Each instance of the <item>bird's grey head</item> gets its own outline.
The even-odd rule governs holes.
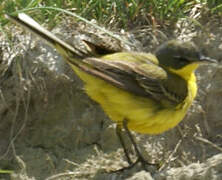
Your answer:
[[[156,50],[155,54],[157,58],[159,61],[160,66],[168,67],[171,68],[176,69],[180,69],[192,63],[210,62],[216,62],[216,60],[212,59],[201,54],[201,53],[197,46],[192,42],[185,42],[177,40],[170,40],[163,44]]]

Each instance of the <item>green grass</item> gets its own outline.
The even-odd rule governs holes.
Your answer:
[[[0,174],[10,174],[14,172],[11,170],[4,170],[0,169]]]
[[[209,8],[210,8],[212,12],[216,12],[221,14],[222,12],[222,1],[220,0],[207,0],[207,4]]]
[[[94,19],[101,24],[104,24],[110,26],[114,26],[123,28],[130,27],[137,25],[153,25],[157,24],[160,25],[171,24],[175,22],[180,18],[186,17],[189,12],[195,5],[200,4],[210,8],[212,13],[221,13],[222,9],[222,4],[221,0],[148,0],[81,0],[56,0],[52,1],[44,0],[0,0],[0,18],[1,26],[4,26],[7,22],[4,18],[3,13],[8,13],[15,12],[19,10],[24,10],[28,8],[44,7],[45,6],[49,7],[53,7],[65,9],[73,12],[89,20]],[[47,23],[49,27],[53,27],[55,25],[60,21],[60,16],[61,12],[51,10],[42,8],[43,9],[33,10],[29,12],[40,22],[44,22]]]

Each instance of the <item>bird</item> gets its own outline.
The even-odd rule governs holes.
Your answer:
[[[183,41],[175,39],[169,40],[158,47],[154,54],[145,52],[123,51],[112,52],[98,45],[86,41],[82,42],[94,53],[87,53],[79,48],[74,47],[60,39],[39,24],[26,14],[20,13],[16,16],[6,14],[6,18],[30,31],[46,41],[62,55],[65,60],[84,83],[84,90],[89,97],[100,105],[109,118],[116,123],[116,132],[123,147],[125,155],[130,167],[132,167],[139,162],[145,167],[144,164],[153,165],[152,163],[148,163],[142,155],[130,131],[139,133],[153,135],[160,134],[173,128],[183,119],[196,96],[198,87],[197,86],[195,72],[199,65],[205,63],[218,63],[215,59],[203,55],[197,46],[191,41]],[[137,160],[133,162],[126,148],[126,144],[123,137],[123,131],[127,133],[134,147],[137,156]]]

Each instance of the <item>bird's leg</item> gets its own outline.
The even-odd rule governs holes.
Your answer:
[[[126,157],[127,161],[129,165],[130,166],[124,167],[123,168],[116,170],[110,172],[114,173],[121,172],[127,169],[133,168],[132,167],[136,164],[138,163],[136,162],[133,163],[131,159],[130,160],[130,156],[127,150],[125,142],[122,136],[122,126],[118,124],[117,123],[116,129],[116,133],[118,137],[122,147],[123,147],[124,153]]]
[[[122,136],[122,130],[121,126],[117,124],[116,129],[116,133],[123,148],[124,152],[124,153],[129,164],[132,164],[132,160],[130,158],[129,154],[128,154],[126,146],[124,140]]]
[[[133,168],[137,163],[141,163],[144,169],[144,170],[148,170],[147,169],[146,165],[152,166],[156,166],[156,164],[152,164],[146,161],[144,157],[141,154],[134,139],[127,126],[127,120],[124,120],[122,126],[117,124],[116,129],[116,133],[119,139],[124,151],[124,153],[129,164],[129,166],[121,168],[121,169],[113,171],[111,172],[119,172],[123,171],[127,169]],[[122,135],[122,129],[126,129],[125,130],[130,139],[131,143],[132,143],[135,150],[137,156],[137,160],[134,162],[132,162],[132,161],[126,147],[126,145]]]
[[[156,166],[157,168],[157,164],[155,164],[147,162],[140,152],[134,139],[132,135],[127,126],[127,122],[126,118],[123,122],[123,128],[124,128],[132,143],[138,158],[133,164],[131,164],[132,167],[139,162],[143,165],[144,169],[147,170],[146,167],[146,165],[152,166]]]

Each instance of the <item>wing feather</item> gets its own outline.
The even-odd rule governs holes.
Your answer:
[[[98,58],[87,58],[82,61],[91,67],[95,71],[97,71],[109,77],[115,81],[110,82],[116,86],[139,96],[143,96],[151,98],[156,101],[160,102],[169,103],[174,105],[182,102],[185,98],[187,94],[186,84],[185,80],[184,80],[169,72],[165,70],[156,64],[151,61],[140,61],[140,63],[137,61],[128,61],[120,59],[115,59],[109,60]],[[181,91],[177,92],[177,88],[174,83],[177,82],[178,86],[182,86]],[[104,80],[100,75],[98,76]],[[104,79],[108,82],[110,80]]]

